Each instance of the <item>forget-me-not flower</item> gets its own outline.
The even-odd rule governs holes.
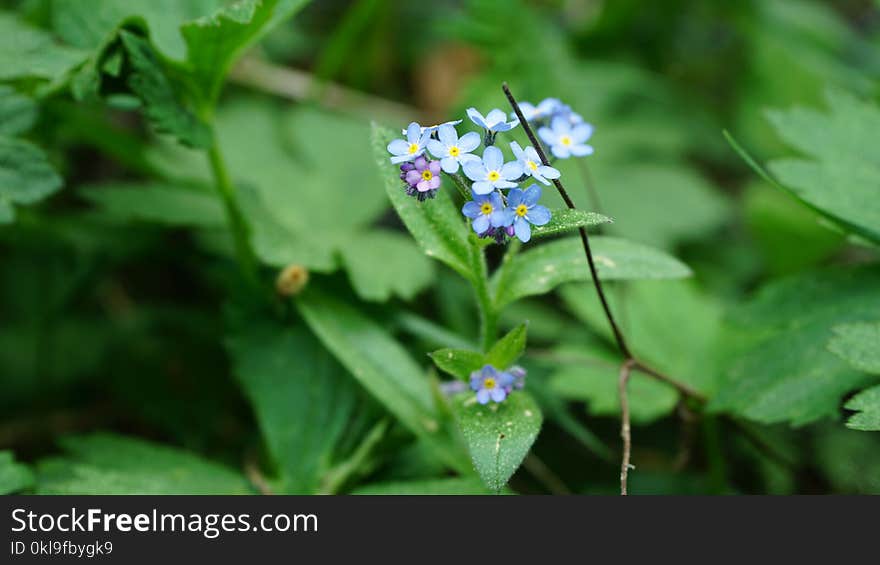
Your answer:
[[[417,122],[412,122],[408,127],[406,131],[406,139],[395,139],[388,144],[387,149],[393,156],[390,159],[392,163],[397,164],[407,161],[411,161],[424,153],[427,142],[431,136],[430,132],[423,132],[421,127]]]
[[[503,132],[511,130],[519,124],[518,118],[514,118],[510,121],[507,121],[507,117],[503,111],[499,109],[492,109],[485,117],[474,108],[468,108],[467,113],[468,117],[478,126],[482,128],[492,135],[499,132]]]
[[[454,120],[435,125],[429,126],[422,126],[420,132],[421,134],[427,133],[432,134],[437,131],[443,126],[448,125],[455,126],[461,123],[464,120],[458,119],[460,120]],[[402,130],[402,134],[406,135],[408,130]]]
[[[557,98],[546,98],[536,106],[528,102],[521,102],[519,105],[525,119],[529,122],[539,121],[551,118],[562,104]],[[516,117],[516,113],[512,112],[510,117]]]
[[[544,206],[537,204],[541,196],[541,188],[537,185],[532,185],[524,191],[517,189],[511,190],[508,195],[508,206],[506,212],[511,219],[516,237],[525,243],[529,241],[531,236],[531,225],[540,226],[547,224],[551,218],[551,212]]]
[[[497,403],[503,402],[512,389],[515,379],[510,373],[504,372],[500,372],[491,365],[485,365],[481,370],[471,373],[470,380],[471,389],[476,392],[477,403],[486,404],[491,400]]]
[[[482,195],[472,192],[473,201],[466,202],[462,208],[462,214],[472,220],[472,225],[473,229],[477,234],[484,235],[492,228],[502,227],[508,224],[512,218],[506,213],[503,201],[499,192],[493,190],[490,194]]]
[[[558,158],[567,158],[571,156],[584,156],[593,154],[593,147],[585,143],[591,136],[594,128],[588,123],[572,124],[568,116],[555,116],[552,121],[550,127],[541,127],[538,132],[542,140],[551,147],[552,154]]]
[[[543,165],[537,152],[534,147],[528,146],[524,149],[515,141],[509,144],[522,169],[523,173],[546,185],[550,184],[549,179],[558,179],[560,176],[560,171],[550,166]]]
[[[403,178],[408,185],[407,194],[413,196],[417,196],[421,200],[428,198],[433,198],[434,192],[440,187],[440,162],[428,160],[423,156],[418,156],[411,165],[406,167],[406,171],[401,166]]]
[[[434,157],[441,159],[440,163],[443,171],[452,174],[457,173],[461,164],[471,160],[480,160],[470,152],[480,145],[480,135],[475,132],[470,132],[460,137],[453,126],[448,123],[440,126],[438,132],[438,139],[429,139],[427,143],[428,149]]]
[[[463,165],[465,175],[473,181],[472,188],[475,193],[479,195],[488,194],[496,189],[512,188],[517,185],[513,182],[522,175],[522,166],[516,161],[505,163],[501,150],[494,146],[488,146],[484,151],[482,160],[468,160]]]

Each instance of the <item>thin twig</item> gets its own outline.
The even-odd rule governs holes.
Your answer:
[[[250,456],[245,460],[244,467],[244,471],[246,476],[251,483],[258,491],[261,495],[271,495],[275,494],[265,477],[262,473],[254,456]]]
[[[630,461],[631,453],[631,434],[630,415],[627,392],[627,385],[633,368],[635,363],[632,359],[628,359],[621,365],[618,384],[621,409],[621,435],[623,442],[623,453],[622,457],[620,478],[621,490],[621,495],[627,495],[627,490],[628,472],[631,467]]]
[[[650,376],[675,388],[681,395],[692,398],[704,404],[708,400],[703,394],[697,391],[688,385],[670,377],[661,372],[646,365],[640,361],[634,359],[634,364],[633,368],[638,371]]]
[[[586,230],[581,226],[579,232],[594,286],[603,308],[605,315],[612,330],[619,349],[627,360],[634,358],[613,315],[597,272]],[[551,166],[544,150],[524,116],[517,102],[506,83],[501,86],[507,98],[518,118],[525,132],[540,158],[544,166]],[[554,185],[569,209],[577,209],[568,193],[559,179],[552,179]]]

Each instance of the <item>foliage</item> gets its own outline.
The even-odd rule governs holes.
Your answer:
[[[436,10],[415,3],[282,0],[41,0],[5,3],[0,10],[0,289],[0,493],[436,494],[617,493],[620,464],[621,364],[637,358],[626,391],[632,425],[631,492],[712,493],[880,492],[880,267],[880,229],[877,79],[880,75],[880,6],[867,2],[676,0],[670,3],[606,2],[588,9],[576,2],[464,0]],[[506,214],[488,231],[463,210],[480,173],[463,158],[427,197],[390,158],[388,146],[408,124],[463,119],[455,135],[475,130],[514,163],[533,143],[512,119],[502,82],[524,103],[554,98],[553,119],[529,119],[553,161],[519,169],[518,188],[541,187],[540,208],[514,217],[515,188],[491,187]],[[570,157],[559,137],[575,128],[581,157]],[[501,132],[484,132],[492,108],[501,110]],[[623,351],[608,318],[613,319],[630,351]],[[584,239],[599,277],[593,281]],[[566,194],[550,183],[556,170]]]

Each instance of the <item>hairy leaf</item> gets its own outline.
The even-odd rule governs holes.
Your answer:
[[[11,451],[0,451],[0,495],[4,495],[24,490],[31,487],[34,481],[33,475],[30,469],[23,464],[16,462]]]
[[[504,265],[492,278],[496,289],[495,300],[498,308],[527,296],[547,293],[561,283],[588,280],[590,276],[580,238],[567,238],[535,247],[515,257]],[[643,245],[612,237],[599,236],[589,238],[599,277],[604,280],[680,278],[690,276],[691,270],[678,260],[662,252]]]
[[[526,344],[526,324],[521,324],[509,332],[494,344],[487,354],[470,350],[449,348],[437,350],[429,354],[437,367],[453,376],[466,381],[470,378],[471,373],[478,370],[488,364],[500,370],[507,370],[522,355]]]
[[[353,287],[359,296],[367,300],[386,302],[394,294],[408,300],[414,298],[419,291],[429,285],[433,278],[433,264],[426,260],[409,238],[402,234],[385,230],[376,229],[353,235],[350,241],[344,243],[340,248],[339,253]]]
[[[460,428],[467,444],[474,466],[486,486],[495,493],[501,491],[528,453],[541,428],[542,416],[540,409],[529,394],[525,392],[513,392],[503,403],[478,404],[473,394],[461,394],[454,400],[453,409]]]
[[[28,78],[58,80],[84,60],[87,54],[81,50],[58,44],[50,34],[23,22],[10,13],[0,12],[0,80],[14,80]]]
[[[243,476],[221,465],[207,461],[189,452],[139,439],[104,433],[65,438],[61,442],[66,456],[40,461],[37,470],[37,492],[43,494],[247,494],[254,492]]]
[[[834,328],[834,335],[828,344],[829,350],[848,362],[851,366],[859,370],[875,374],[880,374],[880,323],[874,322],[872,323],[858,323],[841,325]]]
[[[860,392],[851,398],[845,405],[845,409],[857,411],[858,413],[850,417],[846,425],[853,429],[865,431],[880,431],[880,385],[878,385]]]
[[[543,226],[532,226],[532,238],[553,235],[569,231],[574,231],[581,227],[590,227],[613,222],[610,218],[597,213],[584,211],[576,209],[574,210],[565,208],[552,211],[551,221],[547,224]]]
[[[12,87],[0,84],[0,135],[13,136],[26,132],[33,126],[37,116],[37,107],[33,100],[16,92]]]
[[[0,136],[0,205],[6,209],[0,216],[12,220],[11,204],[33,204],[58,191],[62,185],[62,180],[51,165],[43,151],[29,142]]]

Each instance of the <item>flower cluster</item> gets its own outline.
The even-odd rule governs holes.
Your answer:
[[[512,391],[523,389],[526,373],[522,367],[515,366],[505,371],[500,371],[491,365],[485,365],[481,370],[472,372],[470,378],[470,387],[476,394],[477,402],[484,405],[491,401],[498,403],[503,402]]]
[[[508,116],[497,108],[484,115],[472,107],[466,111],[470,121],[481,129],[483,133],[469,132],[460,136],[456,128],[462,120],[424,127],[413,121],[403,133],[406,138],[393,140],[387,147],[392,163],[400,165],[400,178],[405,184],[405,192],[421,201],[434,197],[441,184],[440,171],[446,173],[461,187],[469,189],[471,199],[462,206],[462,214],[470,220],[473,229],[481,238],[491,237],[501,244],[514,236],[524,243],[531,239],[532,226],[543,226],[551,220],[551,211],[538,203],[543,192],[538,184],[533,183],[523,189],[519,184],[530,180],[545,185],[560,177],[560,171],[542,161],[535,147],[523,147],[515,141],[508,143],[514,158],[507,162],[502,151],[496,144],[497,134],[513,130],[521,123],[515,114]],[[554,98],[547,98],[536,106],[526,102],[519,106],[526,120],[536,126],[541,139],[555,158],[561,159],[592,154],[593,148],[585,143],[592,134],[592,127],[566,105]],[[481,144],[484,148],[481,155],[474,154]]]

